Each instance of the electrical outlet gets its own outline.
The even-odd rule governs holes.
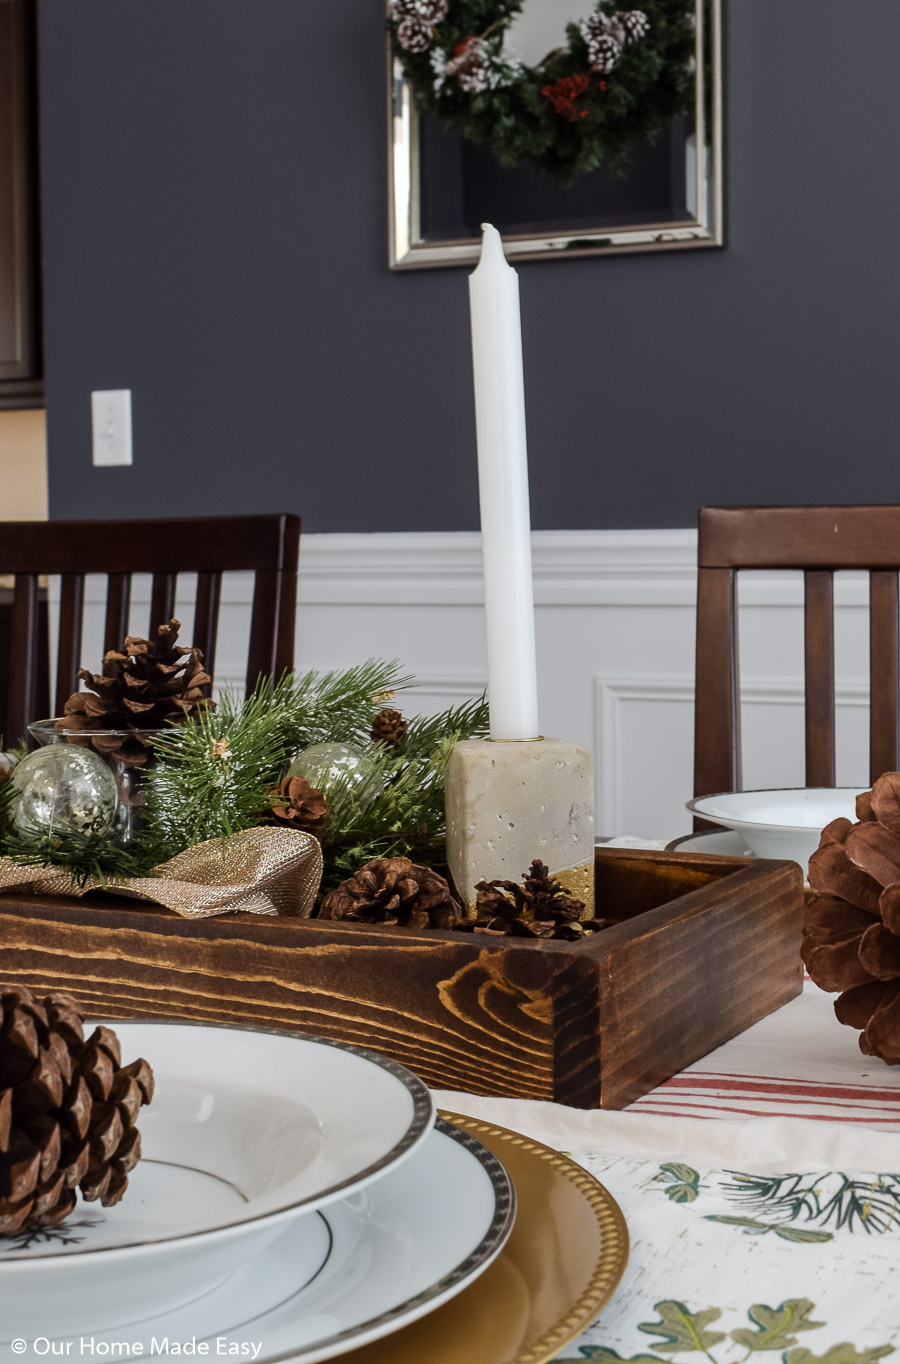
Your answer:
[[[131,390],[92,391],[93,465],[100,466],[132,465],[132,437]]]

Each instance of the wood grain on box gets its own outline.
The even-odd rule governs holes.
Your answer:
[[[166,1016],[304,1031],[373,1048],[407,1064],[433,1086],[591,1107],[621,1108],[798,994],[803,983],[799,951],[803,902],[800,871],[795,863],[599,849],[596,858],[597,914],[614,922],[584,942],[522,942],[515,939],[237,914],[189,922],[154,906],[97,895],[83,901],[0,895],[0,982],[71,990],[95,1017]]]

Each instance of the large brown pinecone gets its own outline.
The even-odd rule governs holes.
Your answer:
[[[461,915],[461,908],[453,898],[447,880],[429,868],[414,864],[406,857],[373,859],[323,899],[319,912],[319,918],[428,928],[449,928]]]
[[[819,847],[810,859],[809,878],[814,894],[805,911],[802,955],[813,980],[824,990],[841,992],[833,1007],[840,1022],[862,1030],[858,1045],[865,1055],[877,1055],[889,1064],[900,1064],[900,773],[888,773],[877,780],[872,791],[857,798],[857,824],[847,819],[836,819],[823,830]]]
[[[574,940],[605,926],[602,920],[581,920],[585,906],[583,902],[568,894],[541,860],[535,859],[524,876],[522,885],[506,880],[480,881],[477,885],[476,912],[474,920],[465,920],[453,926],[459,930],[496,935],[508,935],[530,938],[559,938]]]
[[[74,1210],[78,1189],[87,1201],[99,1199],[105,1207],[117,1203],[126,1191],[128,1174],[140,1158],[140,1137],[135,1125],[141,1105],[152,1100],[153,1072],[144,1059],[122,1068],[119,1042],[113,1030],[100,1026],[84,1041],[83,1016],[71,996],[55,991],[39,1002],[26,988],[7,988],[0,995],[0,1236],[11,1236],[28,1227],[57,1225]]]
[[[87,668],[79,670],[78,676],[89,688],[69,696],[57,729],[82,731],[123,730],[133,732],[126,740],[94,733],[85,744],[135,767],[146,763],[149,749],[134,732],[153,730],[184,720],[204,708],[216,708],[205,692],[212,680],[203,668],[202,651],[176,645],[180,622],[174,619],[158,627],[151,640],[127,636],[121,651],[111,650],[104,655],[102,674],[92,674]]]
[[[301,776],[285,777],[272,793],[272,813],[274,818],[292,828],[318,836],[322,831],[330,813],[330,803],[324,794],[312,786],[307,779]]]
[[[383,708],[375,717],[372,725],[370,737],[375,742],[379,742],[392,747],[400,747],[406,737],[407,729],[407,723],[400,712],[389,708]]]

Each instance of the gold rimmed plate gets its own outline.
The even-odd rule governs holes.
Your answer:
[[[599,1182],[566,1156],[520,1134],[461,1115],[442,1113],[443,1118],[476,1137],[503,1162],[516,1187],[517,1207],[515,1227],[501,1254],[477,1281],[452,1300],[425,1317],[382,1340],[341,1356],[345,1364],[483,1364],[547,1364],[588,1327],[612,1296],[626,1266],[629,1248],[627,1226],[618,1204]]]

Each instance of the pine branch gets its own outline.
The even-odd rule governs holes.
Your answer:
[[[165,849],[149,837],[126,849],[112,842],[106,834],[57,833],[29,836],[10,831],[0,838],[0,854],[23,866],[55,866],[70,872],[74,884],[81,888],[93,877],[103,884],[110,878],[145,876],[157,863],[165,858]]]

